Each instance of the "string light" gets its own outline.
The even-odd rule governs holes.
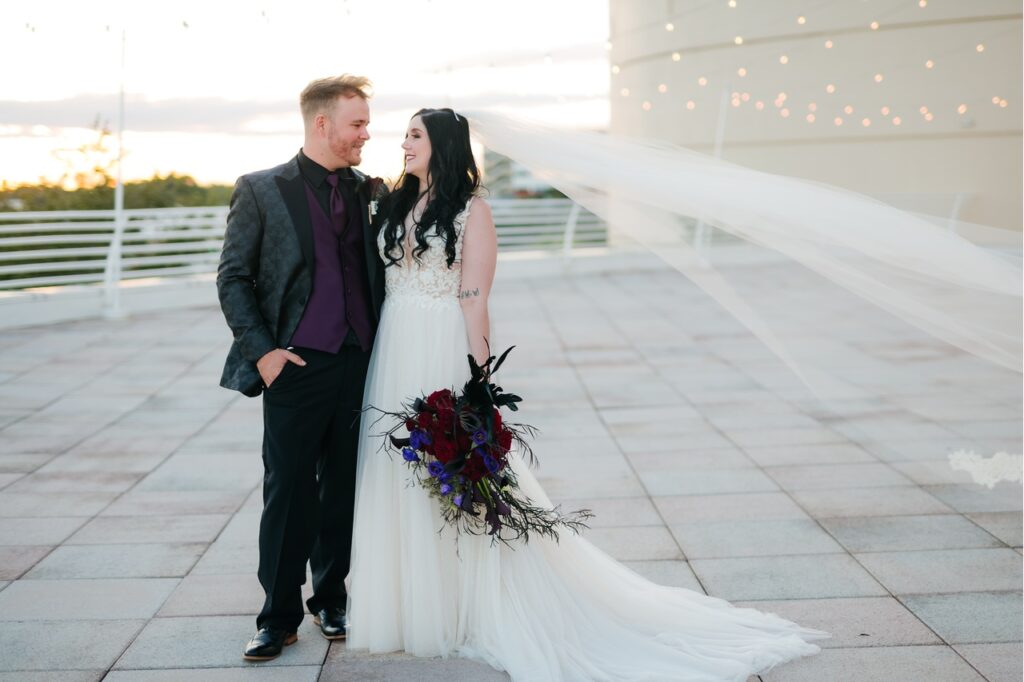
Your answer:
[[[996,96],[992,98],[992,103],[996,105],[998,105],[1001,99],[999,96]]]
[[[878,30],[880,26],[879,22],[877,21],[873,21],[870,25],[871,30]]]
[[[870,127],[872,121],[868,118],[863,118],[862,123],[863,127]]]
[[[924,119],[929,122],[933,120],[934,116],[932,113],[926,113]]]
[[[630,92],[629,88],[622,88],[620,91],[620,95],[623,97],[627,97],[629,96]]]
[[[740,99],[737,97],[735,97],[731,99],[731,105],[735,108],[740,107],[741,103]]]
[[[830,49],[832,48],[834,44],[832,40],[826,40],[824,45],[826,49]]]
[[[922,115],[926,115],[928,112],[928,107],[926,106],[921,106],[919,110],[919,111]]]
[[[611,73],[614,74],[619,74],[620,72],[620,67],[617,65],[613,65],[611,68]]]
[[[1002,108],[1006,108],[1008,105],[1008,101],[1004,99],[1000,99],[999,106]]]
[[[878,73],[874,75],[874,81],[877,83],[881,83],[884,79],[883,75],[880,73]]]
[[[927,59],[925,63],[925,67],[928,69],[932,69],[934,66],[934,61],[930,59]]]
[[[852,106],[848,104],[844,107],[844,112],[848,115],[852,114],[854,110]]]
[[[965,114],[967,110],[967,105],[965,104],[960,104],[957,109],[958,113],[961,114]]]
[[[927,6],[927,0],[919,0],[918,4],[920,8],[926,8]]]
[[[728,5],[731,8],[736,8],[737,4],[736,0],[729,0]]]
[[[815,115],[812,113],[806,115],[806,119],[808,123],[814,123],[816,119]]]
[[[788,56],[786,55],[781,55],[779,59],[779,62],[784,65],[788,64],[789,60]]]
[[[608,52],[609,51],[611,50],[613,46],[612,42],[608,41],[605,44],[605,48]]]
[[[659,93],[664,94],[667,92],[668,88],[666,84],[663,83],[658,85],[658,89]]]
[[[750,94],[749,92],[746,92],[742,93],[741,98],[743,102],[749,102],[750,98]]]
[[[747,71],[745,67],[740,67],[737,71],[737,75],[741,77],[745,77],[747,75]]]
[[[642,102],[642,107],[644,111],[650,111],[652,107],[652,106],[651,102],[647,101]]]
[[[809,111],[813,112],[817,111],[817,107],[816,103],[812,102],[808,104],[808,107]]]
[[[828,94],[834,94],[836,90],[835,85],[833,84],[828,84],[825,89]]]
[[[788,118],[790,114],[790,112],[788,108],[782,108],[780,111],[780,115],[784,118]]]
[[[765,103],[761,100],[759,100],[755,102],[755,107],[758,111],[762,111],[764,109],[765,105]]]
[[[688,102],[687,100],[686,108],[691,111],[695,109],[696,104],[693,100],[689,100]]]
[[[675,28],[673,23],[670,22],[665,24],[665,30],[670,32],[674,31],[674,27]]]
[[[984,52],[985,48],[984,44],[979,43],[976,47],[976,52],[980,53]]]
[[[887,106],[883,106],[881,109],[881,114],[884,116],[888,116],[890,113],[890,108]]]
[[[674,52],[672,55],[672,60],[676,62],[680,61],[682,55],[678,52]]]
[[[901,125],[902,120],[900,116],[896,116],[892,118],[892,121],[893,125],[897,126]]]
[[[699,85],[699,86],[703,87],[707,85],[708,81],[706,77],[702,76],[700,77],[699,77],[697,81]]]
[[[734,39],[734,43],[737,45],[741,45],[743,44],[743,40],[742,36],[736,36]]]
[[[806,19],[804,16],[801,16],[797,17],[797,22],[799,25],[803,25],[806,23]]]
[[[838,127],[839,126],[843,125],[843,119],[840,117],[836,117],[834,120],[834,125]]]

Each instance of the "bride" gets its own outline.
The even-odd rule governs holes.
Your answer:
[[[348,616],[348,646],[373,652],[405,651],[418,656],[459,656],[480,660],[509,673],[516,682],[607,680],[673,680],[742,682],[783,662],[820,651],[813,641],[831,636],[754,609],[734,607],[726,601],[683,588],[659,586],[644,579],[571,532],[561,531],[558,543],[540,536],[510,547],[491,543],[489,536],[458,534],[442,522],[437,500],[410,482],[407,468],[384,453],[380,425],[363,418],[360,436]],[[406,168],[394,191],[382,203],[377,247],[386,268],[386,296],[368,376],[363,404],[397,412],[405,401],[439,388],[461,386],[469,377],[467,353],[482,363],[489,354],[486,340],[490,337],[488,301],[496,265],[497,239],[489,205],[478,195],[479,175],[471,152],[469,122],[451,109],[422,109],[410,120],[403,145]],[[552,504],[521,458],[509,455],[522,492],[538,504]]]

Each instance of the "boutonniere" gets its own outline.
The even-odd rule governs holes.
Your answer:
[[[378,210],[378,200],[371,200],[369,203],[369,213],[371,217],[375,216]]]

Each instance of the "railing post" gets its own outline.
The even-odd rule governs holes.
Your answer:
[[[580,205],[573,201],[565,227],[563,239],[563,258],[567,261],[571,259],[575,231],[580,211]]]
[[[126,219],[124,211],[123,158],[124,96],[124,74],[126,33],[123,28],[121,48],[121,71],[118,120],[118,146],[117,177],[115,190],[114,229],[105,267],[105,301],[104,316],[111,319],[123,317],[124,313],[121,305],[120,288],[122,257],[122,245]]]

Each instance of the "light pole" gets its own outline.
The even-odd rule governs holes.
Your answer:
[[[117,174],[114,198],[114,229],[105,266],[105,301],[104,316],[109,319],[117,319],[125,316],[121,303],[120,289],[122,252],[122,245],[126,221],[124,208],[123,160],[124,98],[126,29],[122,27],[121,38],[121,58],[117,134],[118,153],[117,162]]]

